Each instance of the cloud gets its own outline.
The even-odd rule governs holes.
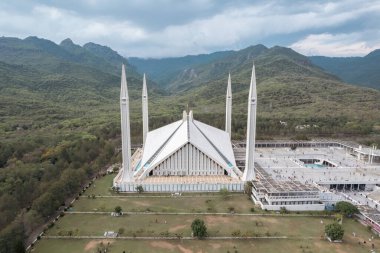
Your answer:
[[[373,43],[367,42],[362,38],[360,33],[342,34],[337,34],[335,35],[327,33],[321,34],[315,34],[309,35],[305,38],[289,46],[296,51],[309,56],[314,55],[341,56],[363,56],[367,54],[376,49],[380,48],[380,41]]]
[[[65,38],[69,37],[79,44],[83,44],[89,41],[109,46],[126,56],[154,57],[177,56],[210,52],[229,49],[238,49],[255,44],[262,43],[268,46],[278,45],[287,46],[308,54],[321,53],[357,54],[378,46],[379,34],[380,1],[359,1],[355,0],[339,1],[303,1],[299,0],[289,1],[282,0],[260,1],[237,0],[233,2],[222,0],[194,0],[184,1],[162,0],[153,1],[141,0],[126,1],[122,0],[86,0],[82,1],[72,0],[61,1],[57,0],[48,0],[24,1],[16,0],[11,2],[0,2],[0,35],[23,37],[34,35],[52,40],[58,43]],[[340,50],[332,50],[334,46],[339,46]]]

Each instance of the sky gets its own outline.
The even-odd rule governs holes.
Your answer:
[[[1,0],[0,5],[0,36],[24,38],[34,36],[51,40],[58,43],[67,38],[71,38],[76,44],[82,45],[88,42],[92,42],[108,46],[127,57],[133,56],[159,58],[199,54],[227,50],[239,50],[251,45],[262,44],[268,47],[277,45],[289,47],[305,55],[348,56],[363,56],[380,47],[380,0],[340,0],[334,1],[302,0],[229,0],[92,0]]]

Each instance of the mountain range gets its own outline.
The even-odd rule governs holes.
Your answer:
[[[205,55],[158,59],[148,59],[128,58],[129,62],[141,73],[145,72],[154,79],[160,87],[175,95],[173,99],[178,104],[189,103],[196,113],[202,113],[217,114],[222,118],[224,111],[225,90],[228,74],[231,73],[232,79],[233,101],[233,114],[240,119],[235,124],[235,128],[244,129],[244,116],[246,112],[246,100],[252,65],[255,61],[258,86],[258,107],[259,115],[265,121],[257,124],[264,124],[263,129],[269,129],[277,126],[270,126],[271,120],[289,120],[296,124],[305,124],[309,122],[319,122],[319,125],[327,129],[351,127],[358,129],[362,128],[369,119],[374,120],[374,125],[378,126],[378,118],[371,113],[379,110],[379,91],[347,84],[339,77],[313,63],[313,59],[300,54],[289,48],[276,46],[271,48],[260,45],[256,45],[237,51],[226,51]],[[239,137],[244,135],[241,131]],[[165,70],[170,68],[170,73]],[[340,126],[334,125],[331,121]],[[172,66],[176,66],[173,70]]]
[[[378,49],[373,51],[367,55],[363,57],[337,57],[315,56],[309,57],[312,63],[337,76],[344,81],[356,85],[380,89],[380,49]]]
[[[317,133],[335,133],[339,131],[354,133],[371,132],[379,126],[379,111],[380,91],[346,84],[340,76],[315,63],[319,58],[307,57],[288,48],[276,46],[269,49],[262,44],[235,51],[226,51],[200,55],[158,59],[125,58],[110,48],[90,42],[82,46],[78,45],[67,39],[58,44],[48,40],[35,37],[29,37],[24,39],[1,37],[0,42],[0,116],[2,120],[0,124],[0,131],[4,137],[13,136],[18,126],[28,126],[29,131],[48,128],[53,132],[56,126],[71,126],[73,121],[87,126],[113,122],[117,123],[119,119],[118,99],[121,63],[126,64],[131,100],[131,117],[135,125],[132,130],[137,140],[140,139],[142,74],[146,73],[148,78],[149,104],[152,129],[180,117],[181,111],[187,108],[194,110],[194,115],[207,123],[223,128],[225,95],[228,73],[232,75],[233,105],[233,125],[235,138],[243,138],[245,131],[245,120],[247,96],[253,62],[255,62],[258,85],[258,136],[276,132],[284,134],[293,133],[295,125],[317,122],[320,129],[313,129]],[[289,129],[281,129],[277,122],[281,119],[289,122]],[[377,51],[361,59],[376,61]],[[363,72],[375,69],[362,67]]]

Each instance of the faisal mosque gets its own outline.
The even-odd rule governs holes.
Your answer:
[[[119,191],[131,192],[136,191],[136,186],[142,186],[145,191],[161,192],[206,191],[218,191],[223,188],[232,191],[243,191],[244,182],[253,180],[255,176],[254,165],[254,157],[256,122],[256,102],[257,98],[256,87],[255,67],[253,64],[248,101],[247,139],[245,167],[243,171],[236,165],[236,161],[231,140],[231,119],[232,105],[231,78],[229,74],[226,96],[226,120],[225,131],[195,120],[192,111],[184,111],[180,120],[152,131],[148,130],[148,97],[145,74],[143,80],[142,103],[143,127],[143,149],[138,149],[131,156],[129,103],[128,88],[124,64],[122,68],[120,101],[121,119],[122,153],[122,167],[114,181],[114,187],[118,187]]]

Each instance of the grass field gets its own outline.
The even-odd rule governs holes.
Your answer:
[[[53,239],[47,239],[40,241],[33,252],[38,253],[78,253],[82,252],[89,253],[95,253],[97,248],[99,247],[99,243],[103,241],[106,246],[110,241],[109,253],[121,253],[124,251],[127,253],[136,253],[155,252],[159,253],[174,252],[182,253],[205,252],[215,253],[226,252],[235,253],[252,252],[275,253],[366,253],[370,252],[370,245],[358,245],[358,239],[352,240],[346,237],[347,241],[340,244],[334,244],[321,239],[267,239],[245,240],[199,240],[195,241],[177,240],[151,240],[147,241],[137,240],[92,240],[82,239],[78,240],[74,239],[67,240]]]
[[[82,252],[95,253],[103,240],[103,245],[110,244],[107,252],[113,253],[132,252],[180,252],[184,253],[199,252],[234,252],[298,253],[359,253],[370,252],[372,242],[376,249],[380,248],[380,242],[377,238],[369,242],[372,235],[363,225],[352,219],[344,219],[343,225],[345,230],[344,242],[340,244],[329,243],[324,238],[324,226],[334,221],[334,218],[325,218],[309,216],[263,216],[260,211],[245,194],[234,194],[227,199],[223,199],[219,194],[189,194],[185,197],[172,197],[167,194],[156,195],[147,193],[139,195],[134,194],[106,197],[98,197],[103,196],[118,195],[108,190],[114,175],[108,175],[97,180],[95,186],[91,186],[83,195],[97,195],[95,199],[83,197],[76,201],[73,206],[72,211],[113,211],[114,207],[118,205],[125,211],[138,212],[134,214],[126,214],[121,217],[113,217],[108,214],[72,214],[68,213],[58,221],[46,232],[46,236],[73,236],[69,238],[62,238],[58,239],[44,238],[36,244],[32,251],[36,253],[71,253]],[[102,236],[105,231],[122,231],[121,236],[140,237],[174,237],[179,235],[183,237],[191,236],[190,223],[198,217],[204,220],[208,228],[209,237],[238,236],[260,237],[271,236],[286,236],[286,239],[271,239],[217,240],[213,239],[195,240],[177,239],[173,240],[153,239],[148,240],[102,239],[75,239],[74,236]],[[229,212],[232,206],[236,213],[250,214],[252,206],[258,215],[239,216],[230,214],[226,215],[198,214],[196,212]],[[151,212],[191,212],[195,214],[181,214],[177,215],[163,214],[152,214]],[[351,234],[356,232],[356,238]]]
[[[209,236],[231,236],[232,232],[239,230],[243,234],[250,236],[263,236],[268,235],[272,236],[277,235],[292,237],[297,236],[308,236],[317,237],[323,235],[324,225],[328,223],[333,222],[333,218],[305,217],[289,217],[257,216],[207,215],[149,215],[143,214],[125,215],[121,217],[113,217],[109,215],[97,214],[67,214],[64,218],[59,221],[53,228],[48,231],[47,235],[67,235],[70,230],[73,235],[85,236],[88,235],[99,236],[103,235],[105,231],[118,231],[121,227],[125,231],[123,235],[128,236],[159,236],[168,233],[172,236],[176,234],[181,234],[184,236],[191,236],[190,226],[192,221],[198,217],[204,220],[208,228]]]
[[[251,208],[254,208],[253,212],[261,212],[260,208],[254,205],[247,195],[243,194],[239,194],[225,199],[218,195],[199,197],[159,197],[161,198],[153,197],[140,197],[100,198],[93,199],[89,198],[80,198],[70,210],[75,211],[114,211],[115,206],[121,206],[124,212],[143,212],[147,211],[154,212],[191,212],[195,213],[206,212],[211,213],[222,212],[226,213],[232,210],[237,213],[252,213]]]
[[[109,196],[113,195],[113,192],[109,189],[111,189],[113,182],[113,178],[117,175],[115,174],[109,174],[105,176],[100,178],[99,178],[86,190],[85,195],[93,195],[91,194],[98,195]]]

